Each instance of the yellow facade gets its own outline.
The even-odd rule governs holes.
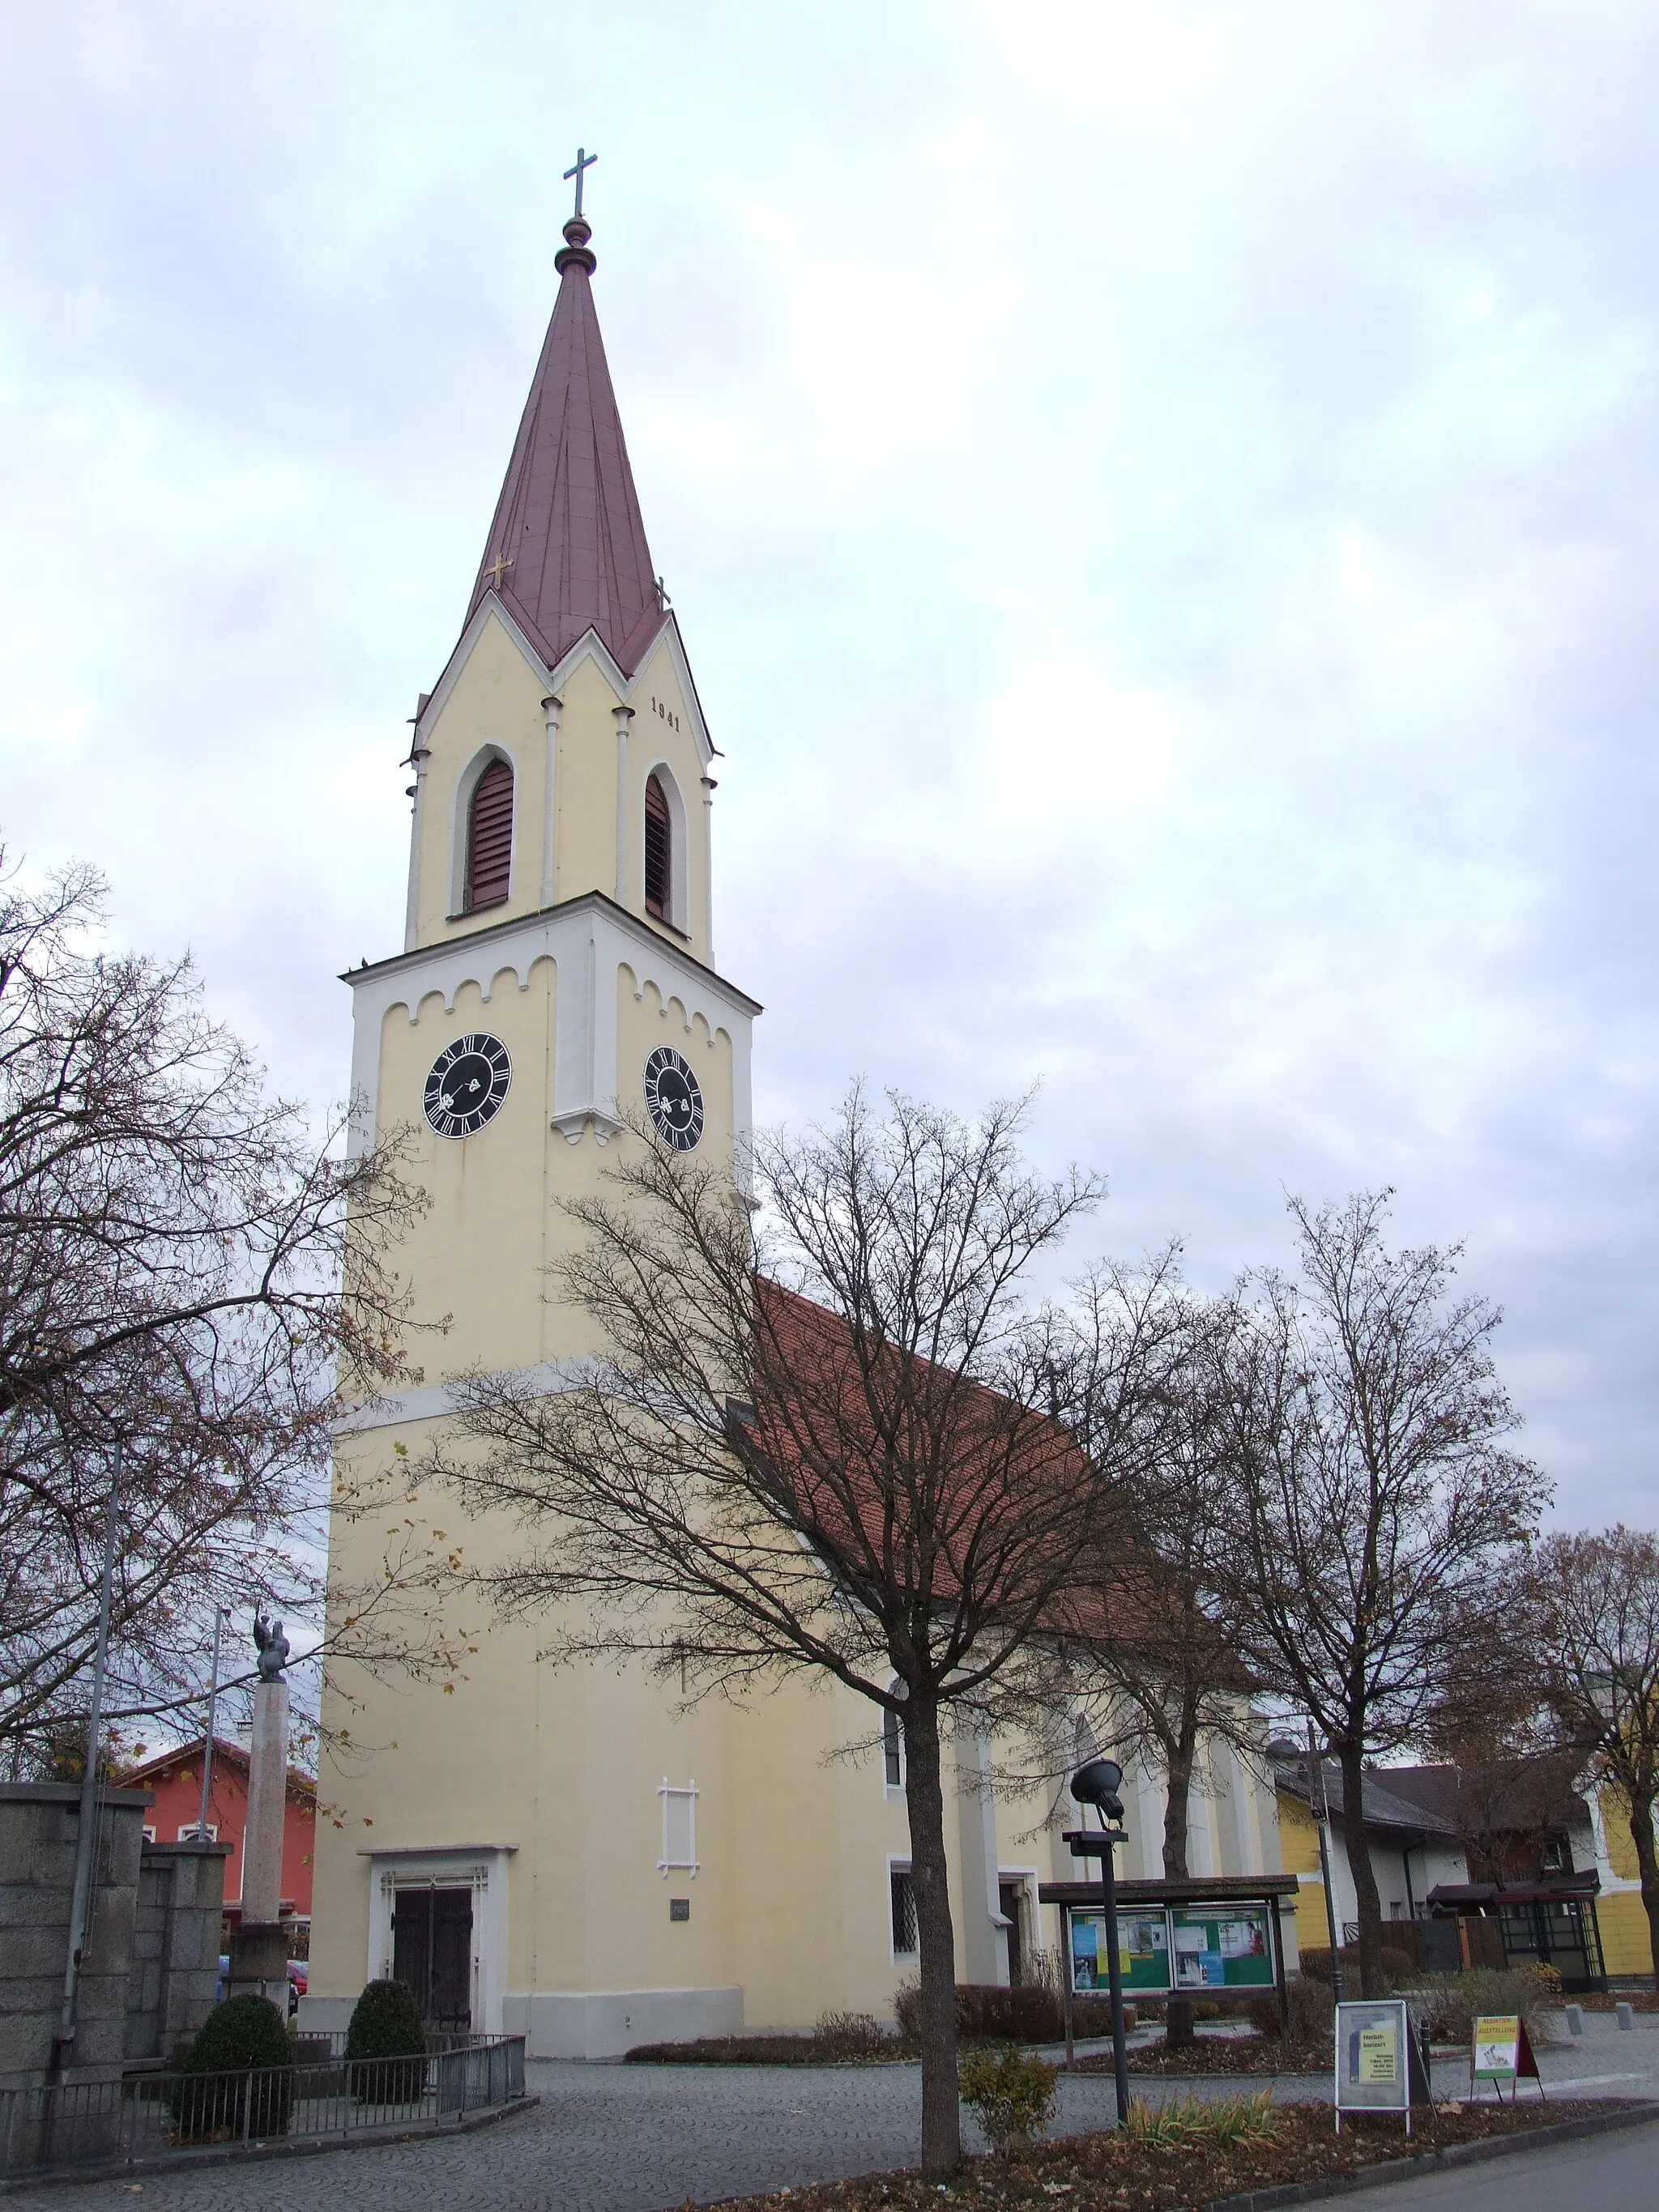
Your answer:
[[[398,1255],[419,1321],[447,1332],[410,1338],[421,1384],[353,1418],[339,1442],[331,1573],[337,1609],[397,1563],[459,1546],[479,1566],[520,1540],[516,1528],[465,1518],[452,1498],[410,1481],[452,1420],[447,1377],[465,1370],[547,1370],[593,1348],[582,1316],[549,1297],[549,1275],[573,1233],[560,1201],[594,1193],[631,1134],[647,1056],[668,1044],[692,1067],[704,1098],[706,1154],[729,1166],[748,1129],[752,1004],[709,965],[708,745],[671,617],[630,684],[590,635],[554,671],[538,665],[507,616],[488,599],[418,723],[409,945],[401,956],[354,972],[357,1135],[403,1128],[431,1206]],[[338,2026],[365,1979],[390,1970],[398,1915],[424,1889],[471,1891],[472,2024],[527,2029],[532,2052],[599,2056],[654,2037],[810,2021],[828,2008],[887,2015],[915,1960],[893,1949],[890,1872],[909,1857],[903,1793],[886,1784],[873,1710],[846,1692],[793,1679],[740,1709],[715,1699],[692,1713],[641,1670],[542,1664],[534,1626],[501,1624],[453,1594],[427,1610],[425,1629],[459,1655],[453,1669],[433,1682],[335,1662],[328,1674],[307,2020]],[[1057,1915],[1037,1904],[1038,1884],[1078,1873],[1039,1797],[1012,1801],[981,1783],[984,1747],[961,1746],[950,1826],[952,1903],[963,1979],[1007,1978],[1006,1888],[1018,1892],[1026,1949],[1057,1944]],[[484,915],[458,915],[469,778],[498,756],[514,769],[510,896]],[[422,1108],[428,1073],[447,1046],[482,1032],[507,1048],[512,1079],[493,1121],[459,1140],[437,1133]],[[1217,1778],[1196,1808],[1209,1872],[1277,1871],[1271,1797],[1244,1780]],[[659,922],[643,908],[644,787],[653,769],[698,799],[673,815],[684,896],[677,916]],[[1155,1778],[1135,1773],[1129,1874],[1157,1872],[1161,1797]],[[688,1803],[693,1807],[695,1866],[662,1864]]]
[[[1610,1977],[1652,1976],[1655,1965],[1650,1927],[1639,1891],[1639,1869],[1634,1843],[1630,1832],[1628,1807],[1620,1791],[1604,1784],[1595,1796],[1595,1823],[1604,1863],[1601,1870],[1602,1889],[1596,1908],[1606,1970]]]
[[[1278,1793],[1277,1816],[1279,1850],[1284,1872],[1298,1876],[1298,1890],[1291,1904],[1298,1956],[1304,1949],[1328,1948],[1331,1938],[1320,1856],[1318,1826],[1309,1807],[1290,1791]]]

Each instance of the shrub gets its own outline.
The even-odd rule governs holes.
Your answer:
[[[1158,2106],[1133,2099],[1123,2124],[1123,2132],[1132,2144],[1158,2148],[1182,2148],[1273,2142],[1278,2138],[1279,2124],[1268,2089],[1254,2095],[1204,2100],[1190,2094],[1178,2095]]]
[[[1291,2039],[1296,2044],[1328,2043],[1332,2030],[1334,1999],[1328,1983],[1297,1977],[1287,1980],[1286,1996]],[[1251,1999],[1244,2009],[1261,2035],[1277,2038],[1279,2033],[1279,2011],[1277,1993],[1266,1993]]]
[[[1440,2041],[1466,2044],[1472,2039],[1474,2020],[1480,2015],[1520,2014],[1534,2038],[1542,2026],[1541,2015],[1557,2002],[1556,1994],[1535,1966],[1501,1972],[1476,1968],[1455,1974],[1431,1974],[1419,1978],[1415,2008],[1420,2020],[1426,2021],[1434,2037]]]
[[[971,1984],[957,1986],[956,1997],[958,2033],[967,2039],[1014,2043],[1056,2041],[1064,2033],[1061,2007],[1057,1992],[1035,1983],[1010,1986]]]
[[[966,2041],[1025,2042],[1056,2042],[1065,2032],[1060,2002],[1054,1990],[1034,1983],[1013,1986],[957,1984],[954,1994],[957,2036]],[[895,2010],[901,2031],[909,2040],[919,2040],[921,2033],[921,1989],[918,1982],[906,1981],[895,1994]]]
[[[1385,1987],[1391,1989],[1416,1985],[1422,1977],[1409,1954],[1384,1945],[1380,1954]],[[1298,1961],[1302,1975],[1330,1985],[1333,1982],[1331,1950],[1328,1946],[1301,1948]],[[1360,1954],[1358,1946],[1344,1945],[1340,1952],[1345,1991],[1349,1997],[1357,1996],[1360,1980]]]
[[[988,2139],[998,2152],[1006,2151],[1012,2143],[1027,2142],[1032,2132],[1046,2124],[1054,2106],[1058,2069],[1009,2045],[999,2051],[974,2051],[963,2057],[958,2068],[959,2094],[974,2112]]]
[[[286,2129],[293,2101],[293,2049],[284,2019],[276,2006],[257,1994],[245,1992],[216,2007],[188,2046],[181,2046],[167,2102],[178,2139],[197,2142],[281,2134]]]
[[[347,2033],[345,2052],[353,2095],[359,2103],[407,2103],[420,2098],[424,2081],[426,2045],[424,2028],[412,1989],[404,1981],[392,1979],[368,1983],[356,2003]]]
[[[1097,1992],[1075,1992],[1073,2000],[1073,2023],[1074,2035],[1080,2038],[1108,2036],[1112,2031],[1109,1995]],[[1126,2030],[1134,2027],[1139,2016],[1137,2005],[1125,2001],[1124,2011]]]
[[[858,2012],[827,2011],[819,2016],[813,2033],[813,2057],[823,2061],[854,2061],[889,2055],[893,2040],[873,2016]]]

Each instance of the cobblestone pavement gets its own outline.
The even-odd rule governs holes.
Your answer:
[[[155,2174],[143,2181],[143,2212],[309,2212],[319,2206],[370,2212],[642,2212],[823,2180],[915,2163],[919,2148],[920,2074],[915,2066],[817,2069],[671,2068],[530,2063],[526,2076],[542,2101],[532,2110],[468,2136]],[[0,2212],[137,2212],[132,2185],[116,2180],[58,2184],[0,2197]],[[1086,2131],[1110,2124],[1115,2107],[1110,2075],[1063,2080],[1055,2124],[1061,2131]],[[1324,2083],[1303,2082],[1302,2094],[1318,2094]]]
[[[62,2183],[0,2197],[0,2212],[307,2212],[337,2206],[361,2212],[660,2212],[668,2208],[912,2164],[917,2154],[921,2077],[914,2066],[804,2069],[670,2068],[530,2062],[527,2083],[542,2100],[532,2109],[471,2135],[150,2175],[142,2182]],[[1659,2027],[1622,2034],[1590,2014],[1583,2041],[1546,2050],[1541,2061],[1547,2085],[1597,2096],[1659,2096]],[[1077,2133],[1110,2125],[1115,2108],[1110,2074],[1062,2079],[1054,2129]],[[1185,2083],[1139,2079],[1135,2093],[1158,2098],[1182,2088],[1220,2096],[1255,2087],[1249,2077],[1212,2077]],[[1286,2076],[1273,2085],[1280,2100],[1327,2099],[1329,2076]],[[1435,2067],[1437,2090],[1455,2095],[1467,2083],[1467,2069],[1443,2061]]]

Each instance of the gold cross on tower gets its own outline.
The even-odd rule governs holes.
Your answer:
[[[483,574],[490,579],[494,588],[499,592],[503,575],[514,564],[511,559],[499,554],[495,562],[486,566]]]

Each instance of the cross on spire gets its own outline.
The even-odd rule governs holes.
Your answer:
[[[504,574],[515,564],[511,558],[498,554],[496,560],[485,567],[483,574],[489,577],[495,588],[499,592]]]
[[[586,155],[585,149],[579,146],[576,161],[573,167],[563,173],[565,181],[574,179],[575,186],[574,217],[582,217],[583,171],[596,163],[598,156]]]

